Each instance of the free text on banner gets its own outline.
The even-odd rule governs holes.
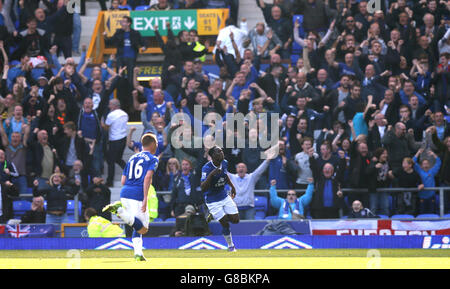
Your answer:
[[[229,14],[229,9],[199,9],[197,10],[180,10],[158,11],[133,11],[105,12],[105,27],[108,37],[112,36],[116,30],[120,28],[120,19],[124,16],[130,16],[132,19],[132,28],[138,31],[145,37],[154,36],[154,27],[158,25],[158,30],[164,37],[168,34],[164,23],[169,22],[172,30],[175,35],[182,30],[189,30],[193,29],[197,30],[199,35],[217,35],[220,29],[225,27],[225,22]]]

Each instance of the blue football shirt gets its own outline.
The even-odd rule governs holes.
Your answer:
[[[145,176],[149,170],[156,171],[158,164],[158,158],[153,155],[147,151],[143,151],[133,155],[129,160],[122,174],[127,177],[124,185],[121,191],[120,197],[123,198],[134,199],[139,201],[143,201],[143,189]]]
[[[220,168],[222,169],[221,173],[217,175],[212,178],[210,188],[206,191],[204,193],[205,202],[208,203],[217,202],[223,200],[227,197],[227,191],[225,187],[227,183],[227,177],[228,179],[227,172],[228,163],[225,159],[221,164]],[[215,167],[211,160],[203,166],[202,171],[201,182],[205,181],[211,172],[216,169],[216,165]]]

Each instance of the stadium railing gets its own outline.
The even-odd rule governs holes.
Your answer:
[[[229,13],[229,9],[198,9],[194,10],[175,9],[166,11],[130,11],[126,10],[120,11],[100,11],[98,15],[96,24],[93,31],[87,53],[87,58],[92,58],[92,63],[99,64],[103,62],[104,55],[116,54],[116,48],[105,46],[103,33],[106,32],[108,37],[111,37],[120,26],[120,19],[125,16],[132,17],[132,28],[140,32],[142,37],[147,40],[148,46],[146,50],[139,54],[161,54],[163,53],[154,35],[154,25],[157,24],[159,33],[165,41],[167,38],[167,30],[165,26],[165,22],[170,22],[170,26],[175,36],[182,30],[188,31],[193,29],[197,31],[200,42],[204,43],[205,40],[210,40],[211,44],[209,51],[213,50],[214,42],[220,30],[225,27],[225,21],[228,17]]]
[[[393,195],[407,191],[409,192],[428,191],[438,191],[439,201],[439,216],[442,217],[445,215],[445,208],[444,191],[450,191],[450,187],[426,187],[421,190],[414,188],[378,188],[375,192],[386,192]],[[341,191],[345,193],[368,193],[368,189],[364,188],[342,188]],[[254,190],[255,195],[262,195],[268,197],[270,196],[269,190]],[[163,195],[170,195],[172,191],[161,191],[156,194]],[[282,194],[287,193],[288,190],[277,189],[277,193]],[[307,190],[301,189],[303,190],[294,190],[298,193],[303,193]]]
[[[450,187],[426,187],[421,190],[414,188],[379,188],[375,191],[380,192],[386,192],[393,195],[407,191],[409,192],[428,191],[438,191],[439,201],[439,215],[442,219],[445,214],[445,198],[444,191],[450,191]],[[368,193],[368,190],[364,188],[359,189],[351,188],[341,188],[342,192],[347,193]],[[78,195],[75,195],[74,200],[74,219],[77,220],[79,219],[79,208],[78,206],[79,202]],[[269,199],[270,194],[268,190],[254,190],[255,195],[260,195],[265,196]],[[167,195],[171,195],[171,191],[158,191],[157,194],[162,196]],[[277,189],[277,193],[281,194],[285,194],[288,190]],[[28,195],[21,195],[20,198],[28,198],[32,197],[32,194]],[[306,191],[304,190],[294,190],[298,193],[303,193]]]

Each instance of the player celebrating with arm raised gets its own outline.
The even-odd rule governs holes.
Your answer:
[[[115,214],[134,229],[132,239],[136,261],[145,261],[142,250],[142,234],[147,234],[149,222],[149,212],[147,208],[148,193],[152,180],[153,175],[157,168],[158,164],[158,158],[154,155],[158,146],[158,142],[155,135],[148,133],[142,136],[141,140],[143,150],[133,155],[129,160],[123,172],[122,179],[122,189],[120,195],[120,200],[103,208],[103,212],[108,211]]]
[[[239,223],[239,215],[237,207],[233,200],[236,194],[236,190],[227,173],[228,162],[224,158],[224,154],[221,148],[217,146],[215,146],[209,149],[208,153],[211,158],[211,161],[205,164],[202,169],[201,184],[201,189],[204,194],[205,202],[214,219],[219,221],[223,228],[222,232],[228,245],[228,251],[235,252],[236,250],[232,240],[229,222],[235,224]],[[231,196],[228,195],[225,189],[227,183],[231,188]]]

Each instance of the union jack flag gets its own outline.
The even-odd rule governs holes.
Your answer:
[[[28,236],[30,232],[30,226],[28,225],[23,225],[17,224],[15,225],[7,225],[7,230],[11,237],[15,238],[19,238]]]

